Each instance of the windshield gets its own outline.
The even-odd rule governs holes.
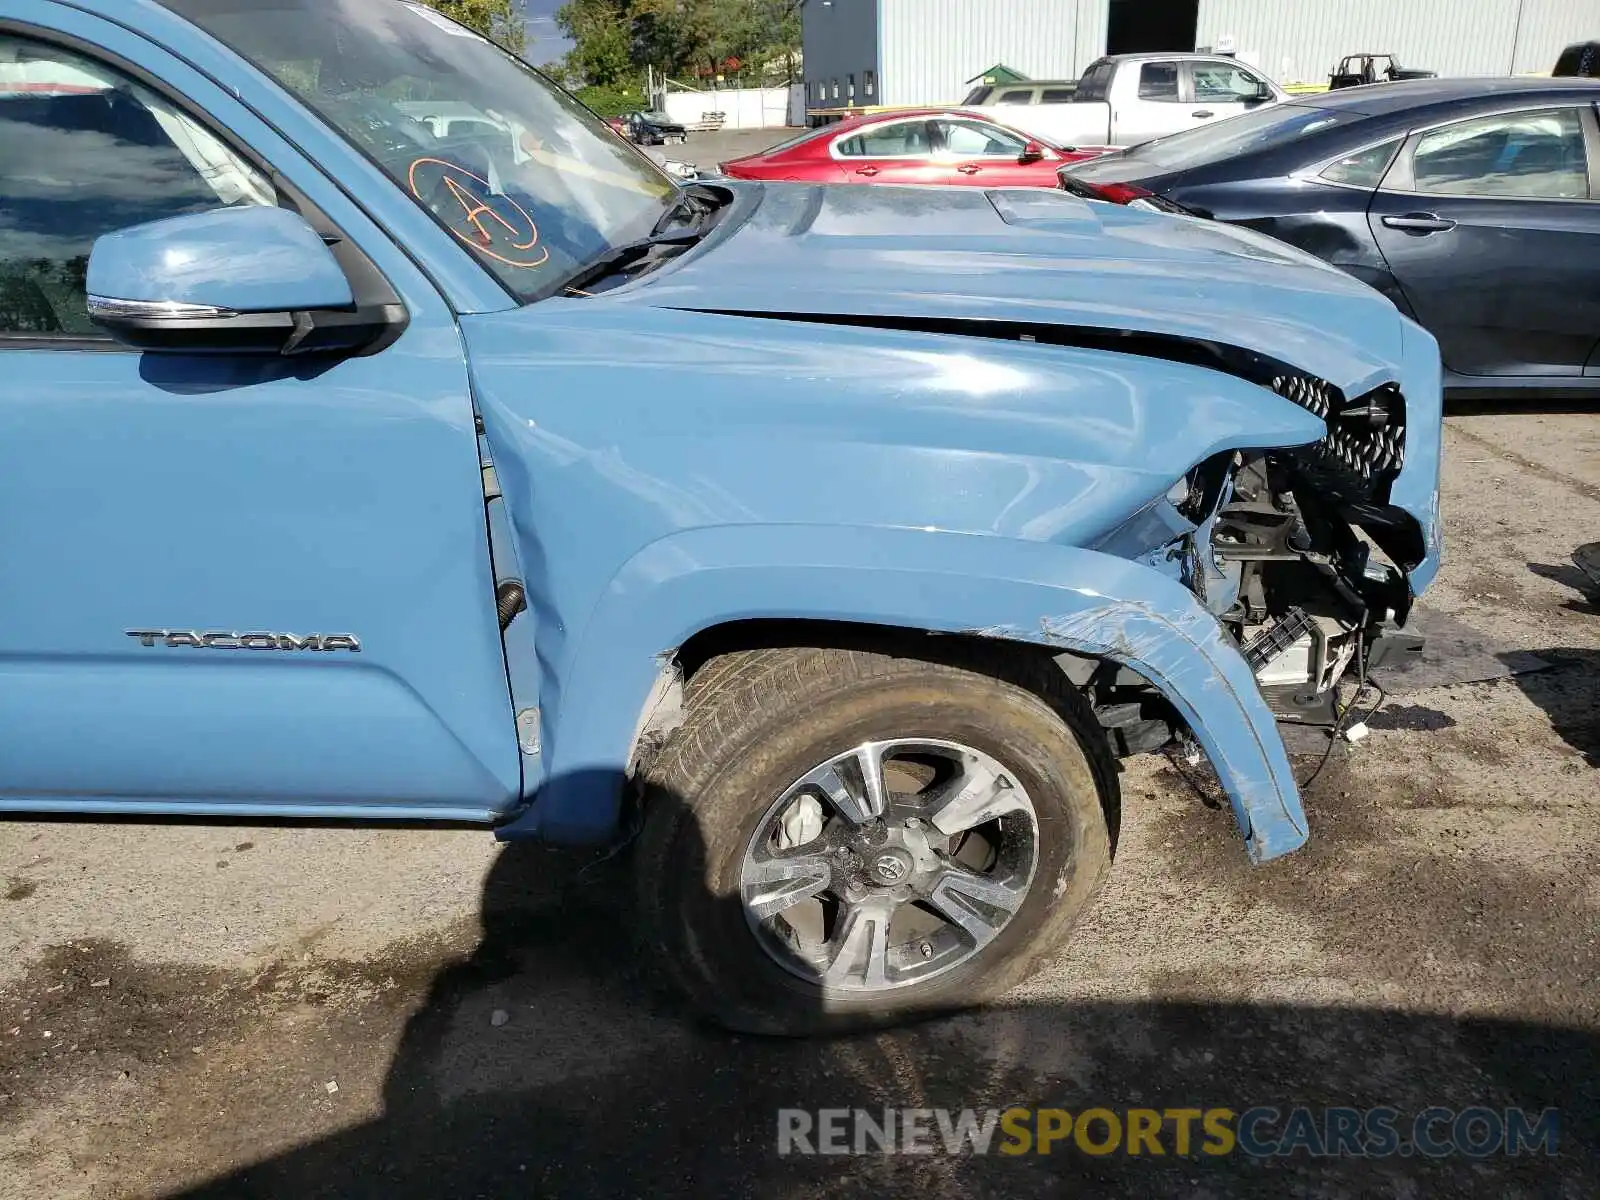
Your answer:
[[[1270,146],[1275,147],[1361,119],[1363,114],[1290,104],[1279,104],[1253,110],[1206,127],[1189,130],[1141,144],[1126,151],[1121,157],[1173,171],[1180,171],[1252,153]]]
[[[553,293],[565,278],[622,244],[647,236],[678,196],[676,185],[584,108],[522,61],[422,5],[400,0],[163,0],[276,79],[375,161],[394,181],[454,234],[511,293],[526,303]]]

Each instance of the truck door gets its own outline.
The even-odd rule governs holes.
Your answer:
[[[490,819],[518,801],[522,771],[496,614],[473,410],[455,318],[438,291],[376,225],[263,121],[198,71],[126,29],[62,6],[32,4],[35,24],[0,30],[0,565],[0,808]],[[299,206],[339,252],[360,297],[386,294],[405,310],[405,331],[381,352],[326,361],[140,354],[112,344],[85,317],[85,264],[95,237],[118,227],[231,204]]]
[[[1207,124],[1241,114],[1264,103],[1273,93],[1269,82],[1240,64],[1230,62],[1190,61],[1185,64],[1189,90],[1185,103],[1192,125]]]
[[[1116,94],[1112,104],[1112,145],[1133,145],[1186,128],[1183,110],[1180,104],[1180,69],[1177,61],[1151,61],[1126,64],[1119,72],[1113,87]]]

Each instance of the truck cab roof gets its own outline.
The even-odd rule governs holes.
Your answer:
[[[1192,52],[1168,51],[1166,52],[1144,52],[1107,55],[1095,60],[1096,63],[1111,63],[1115,64],[1154,61],[1170,61],[1175,60],[1200,61],[1240,62],[1237,56],[1218,52]]]

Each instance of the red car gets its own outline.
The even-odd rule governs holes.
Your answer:
[[[735,178],[806,182],[1059,187],[1057,172],[1065,164],[1099,156],[1106,147],[1064,149],[1002,125],[985,116],[957,109],[921,109],[854,117],[814,130],[766,151],[720,164],[722,172]]]

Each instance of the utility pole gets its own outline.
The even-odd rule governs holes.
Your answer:
[[[1071,71],[1075,77],[1081,77],[1082,73],[1079,63],[1080,44],[1079,39],[1081,24],[1081,12],[1083,0],[1074,0],[1074,15],[1072,61]]]
[[[1514,28],[1511,51],[1511,59],[1508,71],[1509,75],[1516,75],[1517,55],[1519,46],[1524,14],[1525,0],[1518,0]]]

